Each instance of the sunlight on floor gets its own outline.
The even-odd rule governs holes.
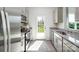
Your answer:
[[[34,44],[27,49],[29,50],[38,51],[43,42],[44,41],[38,41],[34,42]]]
[[[37,33],[36,39],[45,39],[45,33]]]

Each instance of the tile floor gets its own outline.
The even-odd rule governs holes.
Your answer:
[[[30,42],[30,45],[28,49],[27,48],[27,52],[56,52],[50,41],[51,40],[34,40]]]

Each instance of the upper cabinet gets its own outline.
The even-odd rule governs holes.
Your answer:
[[[79,8],[77,8],[79,7],[75,8],[75,21],[79,21]]]
[[[54,21],[54,23],[62,23],[63,21],[63,8],[61,7],[56,8],[53,12],[54,16],[53,15]]]
[[[68,8],[68,21],[71,22],[79,22],[79,7],[72,7]]]
[[[64,8],[60,7],[58,9],[58,21],[59,23],[63,22],[63,9]]]
[[[68,29],[70,29],[79,30],[79,7],[69,7],[68,10],[68,23],[67,21],[68,25],[68,27],[67,25]]]
[[[69,21],[70,22],[75,22],[79,21],[79,7],[71,7],[69,8],[68,9]]]

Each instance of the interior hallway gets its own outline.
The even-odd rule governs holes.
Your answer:
[[[39,39],[41,40],[35,40],[31,41],[28,49],[27,48],[27,52],[56,52],[53,46],[50,41],[51,40],[45,40]]]

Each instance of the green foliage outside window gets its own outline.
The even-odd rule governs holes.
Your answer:
[[[74,29],[75,29],[75,23],[69,23],[69,28]]]
[[[39,24],[38,27],[38,32],[44,32],[44,24]]]

